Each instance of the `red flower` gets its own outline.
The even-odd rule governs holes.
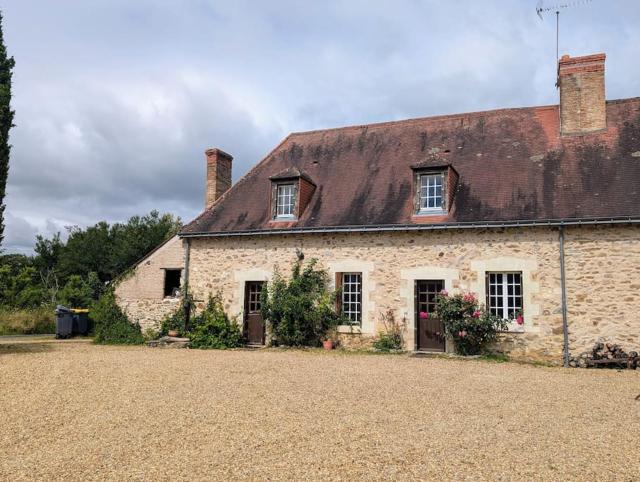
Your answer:
[[[460,330],[458,334],[460,338],[462,338],[466,337],[467,333],[465,330],[462,330],[461,332]]]
[[[478,310],[477,310],[473,312],[472,316],[475,318],[480,318],[481,314],[482,313]]]
[[[518,325],[523,325],[524,323],[524,319],[522,315],[523,314],[518,314],[516,318],[516,321]]]
[[[428,312],[421,311],[419,314],[419,318],[422,319],[427,319],[429,316]]]
[[[463,300],[463,301],[468,302],[474,302],[476,301],[475,296],[473,293],[468,293],[464,295]]]

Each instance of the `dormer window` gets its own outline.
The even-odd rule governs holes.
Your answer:
[[[443,192],[444,176],[442,172],[438,173],[419,174],[419,213],[438,212],[443,211]]]
[[[296,200],[295,191],[296,191],[294,183],[277,184],[276,203],[276,218],[293,218],[295,215],[295,198]]]
[[[303,214],[312,197],[315,190],[316,186],[311,179],[297,168],[293,167],[284,170],[269,178],[272,184],[271,195],[271,220],[276,222],[283,221],[280,225],[284,227],[292,223],[296,223]]]
[[[411,166],[414,173],[414,197],[413,212],[414,216],[423,217],[428,221],[428,216],[441,216],[449,214],[452,208],[454,196],[458,181],[458,175],[454,168],[450,165],[438,165],[428,160],[427,161]]]

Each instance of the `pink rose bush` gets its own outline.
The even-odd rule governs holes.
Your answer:
[[[478,301],[477,296],[473,293],[457,294],[451,295],[441,292],[436,298],[436,313],[431,315],[437,317],[443,322],[446,335],[454,340],[456,353],[464,355],[474,355],[486,351],[488,346],[497,339],[499,332],[507,329],[509,321],[492,314],[482,305]]]

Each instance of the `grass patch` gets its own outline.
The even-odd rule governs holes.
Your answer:
[[[509,362],[511,361],[508,356],[502,353],[490,353],[483,355],[478,359],[482,360],[497,363],[502,363]]]
[[[54,308],[50,306],[43,306],[38,308],[28,309],[13,309],[0,308],[0,335],[19,335],[42,334],[51,334],[55,333],[55,321]]]

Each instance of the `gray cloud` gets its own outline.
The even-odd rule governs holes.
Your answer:
[[[5,17],[5,39],[17,62],[14,78],[14,103],[17,127],[10,133],[13,147],[7,202],[7,236],[4,247],[10,251],[28,251],[37,232],[48,235],[69,225],[88,225],[103,219],[114,221],[155,209],[172,212],[188,220],[202,210],[204,191],[204,148],[218,146],[234,155],[234,179],[242,175],[289,132],[410,117],[558,102],[555,88],[555,26],[552,15],[541,22],[534,13],[535,1],[488,0],[483,2],[389,1],[356,0],[319,2],[238,0],[216,1],[107,0],[51,2],[43,0],[0,1]],[[578,55],[606,50],[608,98],[640,96],[640,78],[636,59],[640,57],[640,5],[636,0],[598,1],[562,13],[561,51]]]

